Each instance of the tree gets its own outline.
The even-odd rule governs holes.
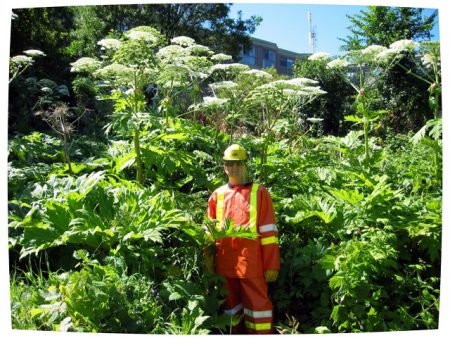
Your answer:
[[[10,56],[21,54],[26,50],[33,49],[37,49],[45,53],[46,57],[41,59],[33,67],[33,73],[39,78],[49,78],[58,83],[69,83],[70,75],[68,64],[71,61],[65,50],[69,43],[69,33],[73,28],[73,11],[72,7],[48,7],[44,8],[32,8],[14,9],[14,14],[18,15],[11,23],[11,33]]]
[[[428,17],[423,14],[423,8],[392,7],[376,6],[368,6],[366,10],[362,10],[360,13],[353,16],[347,15],[352,25],[347,27],[353,35],[349,35],[344,39],[339,39],[345,43],[340,48],[345,51],[362,49],[370,45],[379,45],[387,47],[394,42],[402,39],[417,40],[429,40],[432,36],[431,31],[435,24],[435,20],[438,14],[436,10]]]
[[[88,6],[75,8],[75,21],[78,28],[71,34],[76,40],[72,41],[71,48],[72,55],[77,56],[85,55],[93,56],[95,49],[94,43],[104,36],[118,34],[133,27],[144,25],[149,25],[159,30],[169,40],[176,36],[188,36],[200,43],[208,46],[217,52],[224,52],[237,58],[243,45],[247,47],[250,43],[249,34],[253,33],[257,25],[261,22],[261,18],[253,16],[245,20],[240,15],[236,20],[228,17],[231,4],[217,3],[191,4],[185,3],[175,4],[108,5],[104,6]]]

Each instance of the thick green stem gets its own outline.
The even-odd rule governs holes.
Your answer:
[[[366,161],[369,160],[369,153],[368,136],[369,123],[367,119],[368,118],[363,118],[365,119],[364,124],[364,133],[365,151],[365,157]]]
[[[68,165],[69,170],[70,174],[73,174],[70,157],[68,146],[67,136],[64,132],[63,136],[64,142],[64,149],[65,161]]]
[[[143,166],[141,157],[140,146],[140,142],[139,138],[140,136],[140,132],[138,128],[136,128],[135,131],[133,139],[134,143],[134,149],[136,156],[137,177],[137,181],[142,184],[143,182]]]
[[[69,170],[70,174],[74,174],[73,173],[71,166],[70,156],[68,146],[68,138],[67,131],[64,124],[63,119],[62,121],[61,117],[59,121],[63,137],[64,149],[64,155],[65,163],[69,164],[68,165]]]

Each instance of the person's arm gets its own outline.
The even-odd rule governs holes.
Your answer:
[[[216,192],[214,191],[211,195],[208,201],[208,203],[207,216],[211,219],[216,219]]]
[[[270,195],[263,185],[261,186],[259,192],[258,225],[258,232],[260,235],[262,251],[263,267],[265,278],[267,282],[272,282],[276,280],[280,266],[279,242],[278,239],[278,229],[276,225],[275,215],[272,202]]]

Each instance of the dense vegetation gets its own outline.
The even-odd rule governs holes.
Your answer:
[[[77,106],[68,105],[69,88],[47,79],[33,80],[20,75],[34,67],[33,61],[47,56],[34,50],[11,59],[10,83],[23,80],[33,86],[35,102],[28,108],[43,125],[27,132],[9,134],[8,175],[10,276],[12,327],[16,329],[60,330],[64,331],[181,334],[229,333],[230,320],[219,309],[224,296],[220,278],[204,270],[202,251],[212,240],[203,229],[212,226],[205,215],[207,197],[225,181],[220,155],[230,142],[240,142],[251,154],[250,170],[255,180],[266,185],[274,200],[280,237],[282,267],[278,281],[269,287],[275,310],[275,327],[279,333],[310,333],[434,329],[438,327],[441,248],[442,164],[442,131],[440,100],[440,67],[439,44],[398,41],[389,47],[371,46],[335,59],[325,53],[316,54],[296,66],[296,78],[284,79],[273,72],[252,70],[184,36],[170,39],[153,27],[139,26],[99,41],[97,54],[71,61],[71,71],[77,74],[70,86]],[[393,111],[379,106],[391,98],[386,95],[392,73],[414,63],[413,76],[427,85],[421,97],[430,103],[421,129],[399,135],[386,122]],[[324,88],[333,81],[341,88],[348,101],[341,103]],[[214,236],[243,235],[226,228],[224,233],[213,232]],[[341,125],[337,131],[329,130],[333,123]],[[337,121],[325,124],[327,117]]]

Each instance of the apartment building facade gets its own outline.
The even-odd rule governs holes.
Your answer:
[[[243,49],[241,52],[241,58],[240,62],[256,69],[261,69],[269,67],[274,67],[279,74],[292,75],[293,67],[294,63],[297,58],[306,58],[311,54],[307,53],[298,53],[279,48],[276,43],[256,38],[251,37],[252,45],[249,49]]]

